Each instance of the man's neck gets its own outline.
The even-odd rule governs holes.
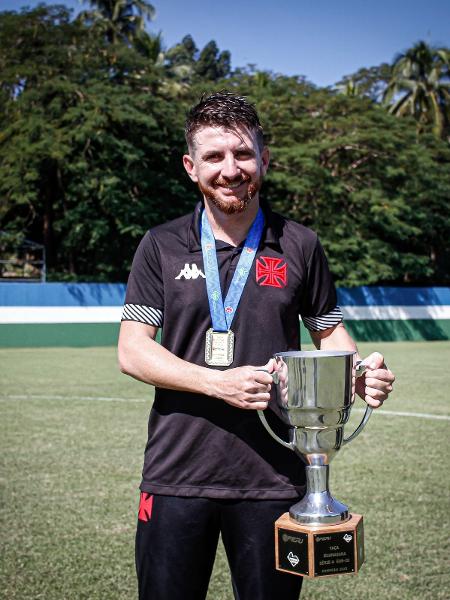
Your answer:
[[[246,239],[249,230],[258,212],[259,206],[259,199],[255,196],[243,212],[229,215],[224,213],[209,201],[205,198],[205,210],[215,238],[230,244],[230,245],[237,246]]]

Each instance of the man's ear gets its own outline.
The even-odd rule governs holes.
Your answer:
[[[264,147],[261,154],[261,158],[263,175],[265,175],[268,169],[270,160],[270,154],[269,150],[267,146],[264,146]]]
[[[189,154],[185,154],[184,156],[183,154],[183,165],[186,171],[193,182],[197,182],[198,178],[196,172],[195,164],[193,159]]]

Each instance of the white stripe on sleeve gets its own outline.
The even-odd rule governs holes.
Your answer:
[[[333,310],[328,313],[318,316],[301,316],[302,320],[306,327],[308,329],[312,331],[321,331],[331,327],[333,327],[343,321],[343,315],[341,310],[339,306],[336,306]]]
[[[163,321],[163,313],[160,309],[156,309],[148,306],[135,304],[125,304],[124,306],[121,320],[129,320],[151,325],[158,327],[162,327]]]

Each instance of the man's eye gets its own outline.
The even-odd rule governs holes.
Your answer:
[[[236,158],[242,160],[247,160],[253,157],[253,154],[247,151],[241,151],[237,153],[236,154]]]
[[[221,155],[217,154],[206,155],[205,160],[207,162],[218,162],[222,159]]]

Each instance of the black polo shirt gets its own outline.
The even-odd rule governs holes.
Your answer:
[[[219,498],[276,499],[296,497],[304,491],[304,470],[300,458],[273,440],[262,426],[256,411],[239,409],[217,399],[201,395],[157,388],[150,416],[141,490],[166,495]],[[299,314],[309,329],[320,330],[339,323],[343,317],[336,303],[336,293],[323,250],[314,232],[265,208],[265,226],[259,247],[231,327],[235,335],[234,361],[230,368],[246,365],[264,365],[274,353],[299,349]],[[128,283],[123,318],[163,327],[161,344],[179,357],[205,367],[205,334],[211,325],[199,231],[202,203],[193,213],[152,229],[146,233],[135,254]],[[225,296],[237,265],[242,248],[216,240],[216,247],[222,291]],[[266,413],[275,430],[287,440],[286,427],[269,408]]]

